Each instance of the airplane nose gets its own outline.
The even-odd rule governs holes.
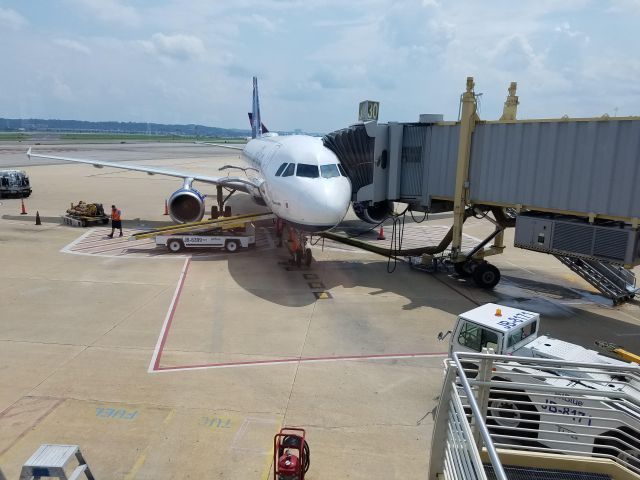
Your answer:
[[[301,193],[301,198],[305,198],[304,205],[298,205],[298,210],[300,219],[298,223],[303,223],[309,225],[314,225],[323,230],[330,228],[342,221],[348,209],[351,198],[351,186],[349,181],[345,177],[331,181],[315,184],[323,187],[315,189],[310,188]]]
[[[331,220],[328,224],[334,225],[342,221],[348,209],[351,198],[351,184],[345,179],[340,179],[334,187],[333,187],[325,198],[326,214]]]

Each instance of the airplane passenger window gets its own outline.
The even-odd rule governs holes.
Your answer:
[[[321,173],[322,177],[327,178],[331,178],[340,176],[340,173],[336,164],[330,164],[326,165],[321,165],[320,168]]]
[[[287,167],[282,175],[282,177],[286,177],[291,176],[294,174],[295,168],[295,163],[290,163]]]
[[[317,165],[302,164],[298,164],[296,174],[296,176],[310,178],[316,178],[319,176],[318,167]]]
[[[275,174],[275,176],[280,176],[286,167],[287,165],[287,163],[285,162],[279,167]]]
[[[347,175],[344,169],[341,164],[339,164],[337,165],[340,172],[342,176],[347,177]]]

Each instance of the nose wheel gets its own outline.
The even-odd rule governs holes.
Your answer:
[[[289,238],[287,242],[287,245],[291,254],[291,261],[295,266],[299,268],[303,266],[309,267],[313,260],[312,250],[309,245],[308,239],[304,233],[290,227],[289,228]]]
[[[294,264],[298,267],[304,266],[309,267],[313,260],[312,252],[310,248],[305,248],[304,250],[300,249],[293,252],[293,260]]]

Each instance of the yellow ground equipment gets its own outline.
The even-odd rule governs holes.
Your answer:
[[[266,213],[237,215],[229,217],[225,217],[197,222],[173,225],[154,229],[134,234],[129,239],[136,240],[149,238],[153,238],[160,235],[189,234],[200,232],[220,230],[227,231],[237,229],[244,229],[246,224],[250,222],[255,222],[263,220],[267,220],[275,218],[274,214],[268,212]]]
[[[68,225],[85,227],[92,224],[107,224],[109,220],[109,216],[105,214],[102,204],[96,203],[87,203],[81,200],[76,206],[72,203],[70,207],[62,217],[63,223]]]

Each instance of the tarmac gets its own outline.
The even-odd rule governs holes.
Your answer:
[[[111,169],[69,164],[30,166],[25,145],[0,144],[0,166],[26,169],[34,191],[25,201],[28,214],[20,216],[20,199],[0,199],[0,479],[16,479],[25,460],[43,443],[78,444],[96,478],[131,479],[196,478],[271,479],[273,436],[283,425],[305,427],[311,450],[311,466],[306,479],[427,478],[433,418],[441,388],[447,344],[437,340],[437,333],[452,328],[457,315],[489,300],[542,313],[542,332],[595,349],[594,340],[608,340],[640,353],[640,309],[637,301],[615,307],[551,256],[512,248],[513,231],[507,231],[505,253],[489,260],[501,269],[503,279],[494,291],[484,291],[451,273],[426,274],[399,262],[389,274],[387,258],[321,240],[313,248],[315,260],[309,269],[290,267],[286,250],[277,246],[271,223],[259,224],[257,246],[233,254],[209,249],[172,255],[152,244],[105,238],[110,227],[78,228],[60,225],[59,218],[73,201],[115,204],[123,211],[126,234],[165,223],[164,200],[181,185],[179,180]],[[219,175],[218,166],[241,162],[236,153],[205,145],[141,144],[39,145],[33,149],[60,155],[142,163]],[[452,220],[445,215],[418,223],[407,219],[407,244],[437,243]],[[490,223],[471,218],[465,226],[465,242],[470,245],[492,231]],[[240,193],[229,200],[235,213],[264,211]],[[40,227],[33,224],[36,210],[44,221]],[[351,212],[346,219],[349,227],[358,226]],[[203,193],[214,194],[216,188],[202,186]]]

